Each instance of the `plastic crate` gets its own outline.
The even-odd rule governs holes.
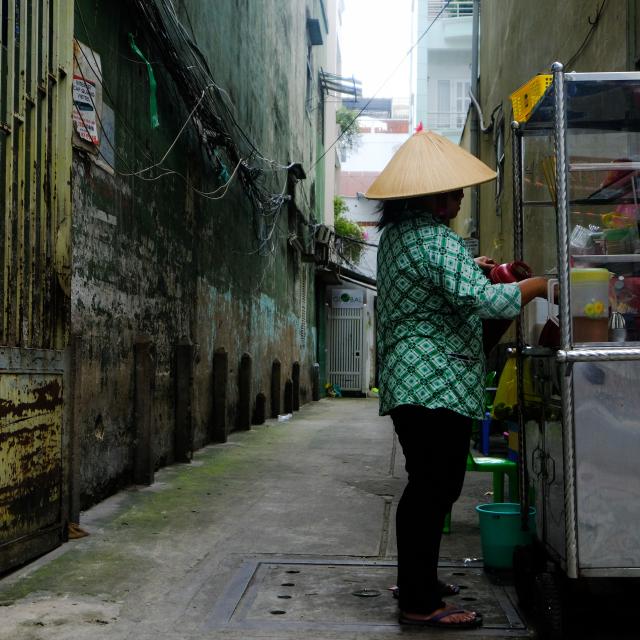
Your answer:
[[[547,88],[552,82],[553,76],[550,74],[539,74],[526,83],[516,91],[509,96],[512,104],[514,119],[519,122],[526,122],[530,116],[535,106],[544,94]]]

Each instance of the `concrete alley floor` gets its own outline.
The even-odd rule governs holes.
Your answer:
[[[152,487],[134,487],[116,495],[83,514],[80,525],[91,535],[69,543],[0,581],[0,639],[5,640],[121,640],[167,640],[275,638],[345,639],[415,637],[453,637],[451,632],[402,628],[396,623],[397,607],[387,588],[395,582],[393,513],[404,484],[403,457],[396,445],[390,419],[377,417],[377,399],[329,399],[306,405],[288,422],[271,421],[250,431],[232,434],[228,443],[209,446],[196,453],[193,463],[160,469]],[[453,511],[453,533],[443,539],[441,575],[466,586],[457,602],[483,611],[486,627],[463,635],[476,638],[530,636],[513,604],[510,590],[488,582],[477,559],[482,555],[474,505],[490,500],[491,475],[469,473],[463,496]]]

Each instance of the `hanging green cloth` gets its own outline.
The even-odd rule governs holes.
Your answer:
[[[157,85],[154,73],[151,65],[140,50],[135,43],[133,34],[129,32],[129,41],[132,51],[147,65],[150,89],[150,113],[151,127],[154,129],[160,127],[159,123],[157,103]]]

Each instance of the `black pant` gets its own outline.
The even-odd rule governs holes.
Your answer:
[[[405,456],[408,483],[399,502],[396,515],[396,532],[397,538],[399,602],[402,611],[427,614],[443,606],[438,585],[437,568],[441,536],[445,517],[461,493],[466,469],[466,460],[468,456],[472,419],[446,409],[430,409],[414,405],[402,405],[390,411],[393,423]]]

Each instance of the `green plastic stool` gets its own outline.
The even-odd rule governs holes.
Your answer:
[[[485,472],[489,472],[493,474],[493,502],[498,503],[504,503],[504,476],[507,475],[509,482],[509,496],[510,502],[519,502],[518,466],[516,462],[507,459],[488,457],[474,457],[469,453],[467,459],[467,471]],[[449,512],[445,518],[443,529],[443,533],[451,533],[451,512]]]
[[[490,457],[474,457],[469,453],[467,460],[467,471],[485,472],[489,472],[493,474],[493,490],[494,498],[493,502],[500,503],[504,502],[504,476],[506,475],[509,480],[509,496],[510,502],[519,502],[518,467],[516,462],[506,459]]]

